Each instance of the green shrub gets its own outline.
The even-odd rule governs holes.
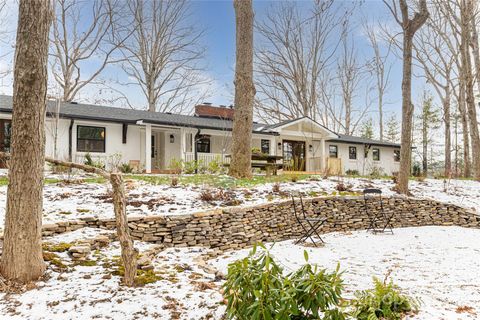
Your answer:
[[[212,174],[217,174],[221,172],[223,167],[223,165],[221,159],[218,157],[216,157],[216,158],[209,162],[207,167],[207,171]]]
[[[94,161],[91,156],[90,153],[86,153],[85,155],[85,159],[84,164],[90,166],[95,167],[100,169],[104,169],[105,167],[105,165],[100,161]]]
[[[188,174],[192,174],[195,173],[196,169],[197,171],[199,167],[199,163],[202,161],[198,161],[192,160],[194,161],[188,161],[184,162],[184,173]]]
[[[376,166],[372,166],[371,170],[369,174],[371,178],[376,179],[378,179],[382,177],[383,175],[383,169],[380,167]]]
[[[346,170],[345,174],[348,176],[358,176],[360,175],[358,170],[355,170],[350,169]]]
[[[133,171],[133,167],[128,163],[122,163],[119,167],[120,172],[128,174],[128,173],[132,173]]]
[[[323,269],[319,269],[317,265],[308,264],[308,256],[305,251],[306,264],[298,270],[284,276],[283,270],[273,259],[269,252],[262,245],[263,251],[257,255],[255,246],[248,257],[229,264],[227,278],[223,288],[225,297],[227,301],[227,319],[256,320],[276,319],[280,320],[301,319],[315,319],[344,320],[345,316],[341,309],[341,293],[343,286],[338,267],[334,272],[330,273]]]
[[[254,154],[262,154],[261,150],[259,149],[261,148],[256,147],[252,147],[251,151],[253,155]]]
[[[374,278],[374,288],[367,290],[355,292],[355,299],[350,302],[353,309],[352,315],[355,319],[364,320],[377,320],[381,319],[390,320],[395,320],[402,319],[405,314],[411,312],[417,312],[419,304],[417,300],[401,293],[399,288],[390,281],[389,283],[383,282],[376,278]]]
[[[179,173],[182,172],[183,166],[183,160],[178,160],[174,158],[170,162],[169,169],[173,170],[174,171]]]
[[[416,177],[418,177],[422,175],[422,172],[421,167],[419,163],[414,163],[412,169],[412,175]]]

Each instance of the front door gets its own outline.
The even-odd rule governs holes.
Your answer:
[[[283,158],[284,166],[285,170],[294,171],[305,171],[306,166],[305,147],[305,142],[301,141],[297,141],[283,140]]]
[[[0,151],[3,152],[10,152],[11,132],[11,120],[0,119]],[[6,168],[6,163],[4,159],[0,160],[0,168]]]

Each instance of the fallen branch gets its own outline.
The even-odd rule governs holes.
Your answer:
[[[125,285],[129,286],[133,286],[136,273],[136,264],[137,252],[133,245],[133,241],[129,233],[128,222],[126,212],[126,199],[123,178],[120,173],[110,173],[102,169],[87,165],[54,159],[49,157],[45,157],[45,161],[54,165],[77,169],[90,173],[97,174],[109,180],[112,186],[113,193],[112,197],[113,201],[116,224],[117,233],[121,247],[121,252],[122,260],[125,271],[124,279],[123,280]],[[11,154],[0,151],[0,159],[9,159]]]

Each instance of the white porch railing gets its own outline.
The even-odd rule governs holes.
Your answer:
[[[218,161],[222,163],[222,164],[229,163],[230,163],[230,158],[225,155],[226,154],[214,153],[199,153],[201,152],[197,153],[197,161],[201,162],[205,165],[207,165],[211,162],[214,161]],[[185,152],[185,160],[186,162],[190,162],[195,160],[195,154],[192,152]]]

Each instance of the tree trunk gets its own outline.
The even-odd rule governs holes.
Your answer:
[[[470,144],[468,120],[466,108],[465,103],[465,82],[463,78],[464,77],[460,77],[459,82],[459,92],[458,107],[460,115],[462,126],[463,153],[463,177],[470,177],[471,173],[470,164]]]
[[[403,69],[402,92],[402,130],[401,134],[400,167],[398,176],[397,189],[399,193],[408,194],[408,181],[411,170],[411,158],[412,136],[412,126],[414,106],[411,102],[411,82],[412,60],[412,40],[413,36],[404,31],[403,50]]]
[[[472,17],[471,22],[471,43],[472,49],[475,65],[475,70],[477,86],[478,91],[480,94],[480,54],[478,34],[477,27],[475,19],[475,17]]]
[[[465,82],[466,103],[470,129],[470,136],[473,150],[480,150],[480,136],[473,89],[474,83],[470,53],[471,35],[470,37],[471,21],[473,18],[473,8],[471,0],[461,0],[461,20],[462,24],[461,33],[461,51],[463,75]],[[472,158],[473,172],[475,179],[480,181],[480,152],[472,152]]]
[[[251,148],[253,117],[253,106],[255,91],[253,80],[253,15],[252,0],[234,0],[234,4],[236,19],[236,57],[235,80],[235,108],[232,135],[232,157],[230,165],[230,175],[239,178],[251,176]]]
[[[411,84],[412,58],[413,38],[416,31],[425,23],[429,16],[426,3],[426,0],[419,0],[419,7],[420,11],[415,13],[412,19],[409,18],[408,9],[408,5],[406,0],[400,0],[400,10],[402,14],[403,46],[403,68],[402,91],[402,125],[400,170],[398,175],[397,188],[398,193],[408,194],[408,182],[411,170],[412,127],[414,106],[411,102]]]
[[[426,177],[428,174],[428,124],[427,122],[428,120],[425,114],[423,115],[422,124],[422,148],[423,146],[422,155],[422,167],[423,175]]]
[[[122,177],[120,174],[112,173],[110,175],[110,180],[113,191],[113,202],[115,214],[117,233],[121,247],[121,253],[123,265],[125,270],[124,281],[125,285],[129,286],[133,286],[136,273],[137,253],[133,245],[133,242],[130,236],[126,211],[126,203],[125,191]]]
[[[379,92],[378,102],[379,120],[379,137],[380,141],[383,141],[384,139],[384,130],[383,111],[383,92]]]
[[[445,153],[444,158],[445,165],[444,172],[445,177],[450,177],[452,169],[451,156],[451,132],[450,99],[450,90],[449,81],[447,81],[445,96],[443,103],[443,110],[444,114],[443,118],[445,129],[444,138],[444,142],[445,146],[444,153]]]
[[[41,234],[43,203],[43,178],[45,150],[45,123],[47,80],[48,38],[51,19],[51,5],[49,0],[24,0],[19,2],[19,11],[17,31],[14,74],[11,153],[6,211],[3,252],[0,265],[0,271],[5,278],[22,282],[26,282],[38,279],[45,272],[45,265],[42,255],[42,244]]]

